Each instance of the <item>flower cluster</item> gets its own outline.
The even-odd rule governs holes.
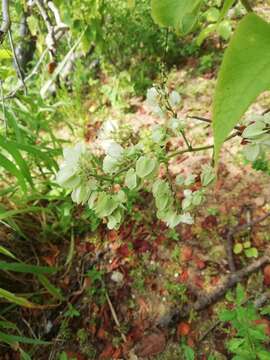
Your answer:
[[[247,141],[247,145],[244,146],[243,152],[246,159],[253,162],[264,154],[270,147],[270,116],[267,112],[267,114],[259,116],[252,116],[252,121],[245,129],[242,134],[242,137]]]
[[[58,184],[71,192],[72,200],[78,204],[87,204],[90,209],[95,212],[96,216],[108,225],[108,229],[117,229],[123,221],[127,212],[132,208],[136,193],[148,192],[152,194],[157,210],[157,218],[163,221],[172,228],[181,223],[192,224],[193,219],[190,213],[196,206],[200,205],[204,198],[204,189],[193,191],[187,188],[194,183],[196,177],[192,175],[177,178],[174,185],[169,172],[169,159],[166,146],[171,137],[176,137],[182,134],[184,127],[183,121],[178,119],[174,108],[180,103],[181,97],[176,91],[169,93],[163,92],[159,89],[151,88],[147,94],[147,101],[155,112],[163,113],[165,121],[162,125],[154,125],[151,129],[142,129],[138,135],[133,136],[131,127],[125,124],[123,125],[114,120],[110,120],[104,123],[98,136],[97,145],[102,149],[102,153],[89,148],[82,144],[78,144],[72,148],[64,150],[64,160],[57,176]],[[207,186],[214,178],[212,167],[204,167],[201,177],[202,185]],[[182,191],[183,195],[182,203],[176,200],[176,191]]]

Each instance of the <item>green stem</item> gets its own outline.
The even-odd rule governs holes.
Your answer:
[[[189,147],[186,149],[182,150],[178,150],[173,152],[169,154],[168,153],[167,160],[168,160],[176,156],[181,155],[185,153],[196,152],[205,151],[203,150],[213,149],[214,147],[214,145],[206,145],[208,146],[196,147],[198,148]],[[226,138],[224,142],[226,142],[237,136],[240,136],[239,131],[233,133],[233,134]]]
[[[180,131],[185,143],[190,151],[191,149],[192,151],[192,147],[188,140],[184,131],[182,130]]]
[[[168,155],[167,159],[170,159],[176,156],[181,155],[185,153],[194,152],[205,151],[203,150],[213,149],[214,147],[214,145],[209,145],[207,146],[200,147],[194,148],[190,148],[178,151],[173,152],[169,154]]]
[[[253,10],[249,2],[249,0],[241,0],[242,5],[244,6],[247,12],[253,12]]]

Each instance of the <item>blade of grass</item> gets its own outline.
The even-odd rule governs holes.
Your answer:
[[[1,332],[0,333],[0,341],[10,345],[18,343],[36,345],[48,345],[51,343],[37,339],[33,339],[21,336],[17,336],[8,334]]]
[[[40,305],[35,304],[20,296],[18,296],[2,288],[0,288],[0,298],[2,298],[8,302],[24,307],[32,309],[36,308],[40,308]]]
[[[47,290],[52,296],[59,300],[64,301],[64,298],[62,294],[61,295],[61,290],[53,285],[48,279],[46,276],[42,275],[38,275],[38,279],[40,282]]]
[[[30,265],[23,263],[10,263],[2,261],[0,261],[0,270],[13,271],[13,272],[26,273],[30,273],[35,275],[54,274],[57,270],[57,268],[53,267],[40,266]]]
[[[17,260],[16,256],[12,254],[9,250],[2,246],[0,246],[0,254],[4,255],[11,258],[15,260]]]
[[[1,165],[4,169],[15,177],[17,178],[19,184],[24,192],[28,191],[25,183],[25,180],[23,176],[16,166],[15,166],[13,162],[12,162],[3,155],[0,152],[0,167]]]

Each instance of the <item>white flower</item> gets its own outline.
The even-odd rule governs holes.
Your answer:
[[[180,222],[185,224],[192,225],[194,223],[194,219],[193,218],[190,214],[191,213],[185,213],[181,215],[180,216]]]
[[[124,278],[123,274],[122,273],[118,271],[114,271],[111,276],[111,278],[114,282],[118,283],[122,283]]]
[[[186,198],[192,196],[192,191],[188,189],[185,189],[183,193],[185,197]]]
[[[157,92],[156,88],[153,87],[149,89],[148,88],[147,93],[146,100],[149,105],[154,107],[158,105],[158,90]]]
[[[103,160],[103,169],[104,173],[109,174],[111,174],[116,171],[117,167],[118,159],[116,158],[111,157],[110,155],[106,155],[104,159]]]
[[[115,120],[108,120],[104,122],[99,133],[99,138],[102,139],[110,139],[113,133],[117,131],[119,127],[119,125],[117,121]]]
[[[152,108],[152,112],[156,115],[160,117],[163,117],[164,114],[160,106],[158,105],[157,105]]]
[[[82,155],[86,153],[86,146],[82,143],[78,143],[72,148],[67,148],[63,150],[64,160],[60,167],[59,171],[56,178],[56,182],[60,185],[65,188],[73,188],[79,184],[80,178],[76,174],[79,169],[79,161]]]
[[[172,107],[176,106],[180,103],[181,99],[181,97],[177,91],[172,91],[169,96],[169,102]]]
[[[123,147],[114,141],[111,141],[110,145],[107,148],[106,154],[114,158],[119,159],[121,157],[124,150]]]
[[[177,118],[172,118],[169,122],[169,128],[175,132],[178,132],[184,129],[185,128],[185,124],[184,121]]]

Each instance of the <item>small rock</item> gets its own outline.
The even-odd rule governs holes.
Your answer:
[[[112,280],[117,283],[122,283],[124,278],[124,277],[122,273],[118,271],[114,271],[111,276],[111,280]]]

